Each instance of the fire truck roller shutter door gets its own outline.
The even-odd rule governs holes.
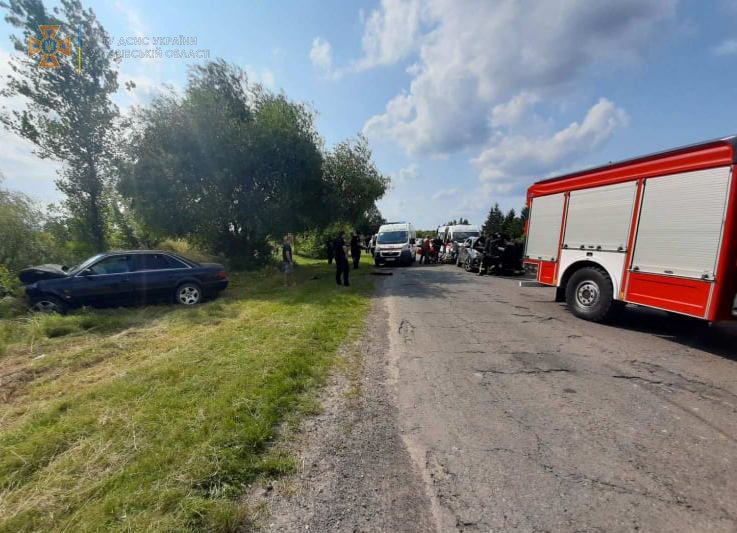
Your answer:
[[[571,249],[622,252],[626,250],[637,185],[636,181],[572,191],[570,195],[564,243],[564,248]]]
[[[611,185],[577,190],[570,193],[566,223],[566,228],[560,260],[559,286],[564,285],[574,271],[587,264],[596,264],[608,274],[611,280],[615,299],[619,299],[619,294],[626,257],[626,252],[637,189],[637,181],[633,181]]]
[[[552,195],[533,198],[531,202],[530,217],[526,247],[525,256],[531,259],[539,259],[545,261],[557,261],[561,226],[563,217],[564,194],[560,193]]]
[[[646,179],[632,265],[632,269],[636,271],[708,280],[714,280],[730,183],[730,167],[721,167]]]

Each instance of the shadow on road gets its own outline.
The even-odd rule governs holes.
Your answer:
[[[633,305],[629,305],[604,325],[608,327],[639,332],[644,334],[653,335],[687,347],[713,354],[728,359],[737,361],[737,322],[730,322],[711,325],[703,321],[658,310]],[[400,282],[393,286],[392,294],[412,298],[433,298],[438,296],[438,290],[453,292],[452,285],[478,284],[479,290],[479,298],[483,299],[494,284],[480,284],[476,274],[464,272],[460,269],[441,268],[442,265],[415,266],[409,267],[383,268],[379,270],[392,271],[399,275]],[[522,278],[509,276],[484,276],[483,279],[515,284]],[[549,300],[544,297],[528,300],[526,304],[535,303],[543,305],[553,303],[553,295],[551,291]],[[579,320],[570,315],[563,304],[559,304],[570,320]],[[405,271],[422,275],[401,276]],[[456,276],[456,272],[463,275]]]
[[[615,327],[657,336],[681,345],[703,351],[729,359],[737,361],[737,323],[733,322],[720,323],[712,325],[697,319],[671,314],[658,310],[629,305],[625,309],[610,321],[608,325]]]

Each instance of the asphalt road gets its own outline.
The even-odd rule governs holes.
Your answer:
[[[613,324],[593,324],[572,317],[562,304],[554,303],[552,288],[519,288],[516,280],[472,275],[450,265],[392,269],[394,274],[379,281],[379,295],[387,314],[388,343],[385,352],[388,382],[396,408],[397,427],[413,461],[438,530],[492,531],[737,531],[737,330],[732,327],[705,328],[697,322],[670,318],[656,311],[632,308]],[[397,529],[422,529],[409,521]]]

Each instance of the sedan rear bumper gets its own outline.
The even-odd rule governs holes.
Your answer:
[[[227,288],[228,284],[228,280],[220,280],[209,284],[203,287],[204,292],[209,295],[214,295],[222,291]]]

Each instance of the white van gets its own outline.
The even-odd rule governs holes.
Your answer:
[[[397,264],[410,265],[414,263],[416,255],[416,248],[415,244],[416,232],[414,227],[411,223],[403,222],[396,222],[383,225],[379,228],[377,236],[374,258],[376,266],[380,266],[386,264]]]
[[[452,225],[447,227],[445,239],[446,248],[445,246],[446,253],[450,253],[453,260],[457,259],[458,254],[458,250],[465,240],[472,237],[476,237],[480,236],[480,230],[479,226],[473,225]]]
[[[461,243],[467,239],[467,238],[480,236],[480,230],[479,226],[473,225],[453,225],[447,227],[446,236],[446,241],[452,241],[455,243]]]

